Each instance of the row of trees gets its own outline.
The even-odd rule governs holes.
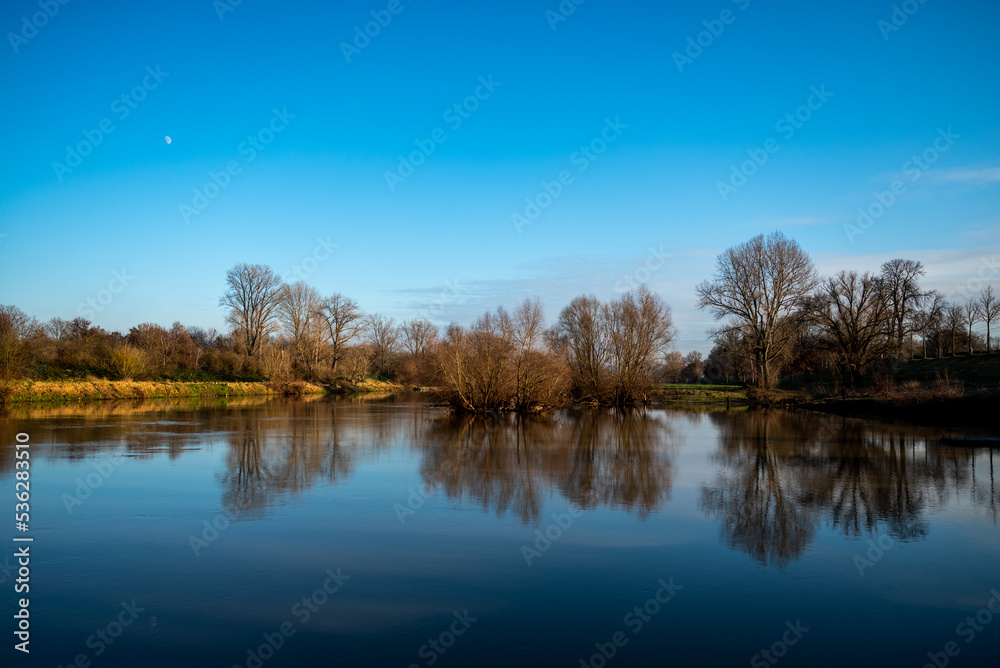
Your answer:
[[[843,271],[828,277],[819,277],[809,257],[798,244],[779,233],[761,235],[728,250],[718,257],[714,279],[698,285],[699,307],[710,310],[722,325],[712,333],[717,343],[707,361],[709,367],[725,374],[747,377],[761,389],[774,388],[784,370],[831,366],[839,380],[857,386],[872,369],[914,355],[915,337],[920,337],[920,354],[966,351],[972,355],[976,343],[975,324],[986,323],[985,352],[991,353],[991,326],[1000,316],[1000,304],[991,285],[962,303],[948,303],[941,293],[921,288],[920,280],[926,273],[921,262],[898,258],[883,264],[878,273]]]

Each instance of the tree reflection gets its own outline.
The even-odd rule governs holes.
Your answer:
[[[663,416],[643,411],[605,411],[585,410],[544,417],[492,416],[487,417],[451,416],[433,421],[422,441],[423,459],[420,471],[428,487],[442,489],[448,497],[460,501],[471,500],[501,516],[512,512],[525,523],[537,523],[545,501],[556,488],[571,504],[585,508],[604,506],[635,511],[641,518],[660,507],[669,494],[673,476],[671,431]]]
[[[946,504],[953,496],[968,498],[996,522],[997,492],[992,476],[976,478],[977,459],[992,462],[992,453],[939,445],[939,430],[780,411],[755,410],[711,414],[719,429],[719,445],[714,460],[720,467],[716,477],[702,488],[701,507],[708,516],[719,519],[724,542],[743,551],[761,563],[782,566],[804,553],[822,522],[848,536],[859,537],[884,532],[901,541],[924,539],[928,531],[927,510]]]

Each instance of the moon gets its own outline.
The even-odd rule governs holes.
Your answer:
[[[165,140],[168,145],[171,144],[172,140],[170,136],[166,136],[165,139]]]

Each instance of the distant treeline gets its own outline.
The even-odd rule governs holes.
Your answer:
[[[467,326],[450,325],[442,331],[425,319],[397,322],[380,314],[365,314],[356,301],[339,293],[324,295],[305,282],[285,283],[268,266],[240,264],[227,271],[227,290],[220,299],[230,327],[225,333],[175,323],[169,328],[145,322],[124,333],[106,331],[83,318],[40,323],[14,306],[0,306],[0,382],[23,377],[46,380],[92,377],[140,380],[235,381],[304,379],[324,383],[378,379],[439,388],[443,400],[459,411],[534,411],[574,403],[620,405],[645,402],[662,382],[738,382],[768,390],[789,374],[834,379],[844,385],[859,385],[897,361],[915,356],[991,351],[990,328],[1000,314],[1000,305],[990,284],[961,303],[947,303],[941,294],[920,288],[925,271],[920,262],[898,259],[885,263],[877,274],[844,272],[822,279],[798,244],[778,233],[757,237],[718,256],[715,276],[697,287],[699,303],[722,322],[712,334],[716,343],[706,359],[696,352],[683,357],[670,349],[675,333],[668,304],[645,286],[605,303],[593,296],[578,296],[546,327],[538,299],[527,299],[511,311],[501,307]],[[973,330],[978,323],[986,323],[986,337]]]

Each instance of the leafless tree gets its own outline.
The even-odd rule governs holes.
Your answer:
[[[574,384],[582,399],[600,401],[607,392],[607,376],[606,369],[610,354],[610,345],[600,302],[594,295],[576,297],[562,310],[556,330],[556,334],[574,378]]]
[[[964,315],[962,306],[958,304],[949,304],[945,310],[944,321],[948,329],[949,335],[949,341],[953,358],[956,354],[957,342],[957,334],[964,324]]]
[[[403,350],[414,358],[420,358],[429,353],[437,336],[437,328],[428,320],[413,319],[400,325],[400,334]]]
[[[963,306],[964,323],[968,326],[968,355],[974,354],[974,346],[973,329],[975,325],[982,317],[978,300],[971,296]]]
[[[805,302],[805,309],[811,322],[819,327],[821,333],[819,339],[833,354],[838,373],[843,381],[856,386],[872,363],[888,351],[891,323],[889,316],[890,311],[881,277],[853,272],[842,271],[836,275],[822,281],[815,295]]]
[[[373,350],[373,365],[375,373],[382,374],[387,374],[391,371],[396,353],[399,334],[399,330],[393,318],[387,318],[379,314],[374,314],[368,318],[366,323],[367,339]]]
[[[365,319],[356,301],[339,293],[335,293],[322,303],[318,313],[325,325],[325,337],[331,348],[332,368],[335,372],[338,364],[344,357],[348,346],[365,331]]]
[[[69,326],[70,322],[58,317],[54,317],[45,324],[45,332],[54,340],[63,340],[68,337]]]
[[[613,379],[612,392],[612,402],[618,404],[645,401],[657,368],[662,363],[673,336],[673,330],[670,309],[661,298],[642,285],[636,291],[628,293],[618,300],[613,301],[602,309],[610,343],[610,371]]]
[[[322,337],[326,323],[320,314],[323,304],[323,300],[316,289],[301,281],[283,287],[278,313],[278,318],[286,334],[291,337],[296,357],[304,364],[308,374],[312,375],[320,362]]]
[[[758,372],[757,380],[760,387],[770,390],[778,381],[775,363],[785,352],[796,333],[794,323],[800,302],[814,289],[817,282],[813,265],[807,253],[796,243],[778,231],[768,236],[760,235],[741,245],[728,249],[718,257],[714,280],[704,282],[697,287],[700,308],[709,308],[716,319],[729,319],[715,335],[720,336],[736,327],[748,340]]]
[[[988,285],[980,292],[979,303],[979,309],[981,314],[981,318],[986,324],[987,355],[991,353],[991,325],[993,321],[1000,317],[1000,300],[997,299],[992,285]]]
[[[256,356],[269,335],[275,331],[277,324],[277,313],[280,302],[282,287],[282,280],[267,265],[242,263],[237,265],[228,271],[226,281],[229,288],[220,300],[220,305],[229,308],[227,320],[233,327],[242,341],[244,352],[250,357]]]
[[[941,327],[946,306],[943,296],[939,292],[931,291],[924,295],[922,302],[922,307],[915,311],[913,315],[913,329],[920,333],[922,342],[922,355],[926,360],[927,354],[927,343],[931,338]]]
[[[899,354],[904,343],[916,330],[914,315],[927,297],[927,293],[920,290],[919,280],[926,272],[921,262],[897,258],[882,264],[881,274],[889,307],[890,329],[890,349]]]

